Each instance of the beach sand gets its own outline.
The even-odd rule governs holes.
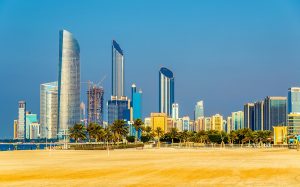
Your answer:
[[[300,186],[300,151],[283,149],[237,149],[233,150],[221,149],[182,149],[162,148],[160,149],[149,149],[139,150],[131,149],[110,151],[108,156],[107,151],[81,151],[59,150],[15,151],[0,152],[0,186],[113,186],[224,186]]]

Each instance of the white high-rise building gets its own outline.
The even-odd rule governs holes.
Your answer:
[[[43,138],[53,139],[57,138],[58,124],[57,125],[58,119],[58,82],[52,82],[48,83],[45,83],[40,85],[40,129],[41,127],[40,133],[40,137]]]
[[[112,42],[112,96],[116,96],[117,98],[118,99],[124,96],[124,56],[123,51],[120,47],[118,43],[114,40]]]
[[[71,33],[65,30],[61,30],[59,33],[59,68],[58,91],[58,118],[59,138],[62,138],[61,134],[62,135],[71,127],[75,124],[80,122],[80,48],[78,43]]]
[[[173,103],[172,106],[172,118],[175,122],[179,117],[179,104],[177,103]]]
[[[24,101],[19,101],[18,118],[17,134],[17,138],[20,139],[25,139],[26,133],[26,102]]]

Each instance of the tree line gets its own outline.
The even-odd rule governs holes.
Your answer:
[[[207,131],[201,130],[197,132],[191,131],[185,131],[179,132],[177,128],[171,128],[169,132],[165,133],[160,127],[153,129],[149,126],[145,126],[142,120],[138,119],[134,121],[133,126],[136,131],[135,136],[128,136],[129,130],[128,126],[124,120],[117,120],[110,125],[103,127],[96,123],[92,123],[88,124],[87,128],[82,124],[76,124],[69,129],[69,134],[70,138],[76,142],[81,141],[104,142],[108,143],[109,142],[118,143],[126,138],[128,142],[135,142],[140,141],[144,143],[151,141],[163,142],[176,143],[185,143],[190,142],[207,144],[212,143],[236,144],[253,143],[272,143],[272,131],[267,130],[263,130],[253,131],[247,128],[236,130],[234,130],[229,133],[222,131],[211,130]],[[141,136],[139,138],[137,132],[141,132]]]

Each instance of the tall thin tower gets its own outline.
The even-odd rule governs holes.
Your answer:
[[[172,116],[171,112],[172,110],[172,105],[174,102],[174,79],[173,72],[168,69],[164,67],[162,67],[159,72],[159,112],[164,113],[165,113],[169,116]]]
[[[58,90],[58,128],[59,133],[63,133],[66,129],[67,130],[75,124],[80,122],[80,49],[79,45],[77,41],[70,32],[62,29],[59,33],[59,67]]]
[[[114,40],[112,42],[112,96],[117,96],[117,98],[122,98],[120,97],[124,96],[124,56],[123,52],[118,43]]]

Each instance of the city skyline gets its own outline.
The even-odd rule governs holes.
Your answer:
[[[103,36],[95,35],[96,32],[91,30],[83,32],[78,23],[67,24],[70,19],[65,16],[63,21],[51,26],[50,31],[41,29],[41,21],[34,20],[43,36],[49,38],[45,41],[39,42],[41,35],[32,36],[30,27],[26,26],[20,31],[25,31],[33,42],[31,43],[24,39],[19,42],[20,47],[26,44],[30,50],[15,49],[21,52],[17,57],[10,55],[11,45],[5,37],[1,46],[1,61],[4,65],[1,71],[2,81],[10,78],[11,74],[7,73],[15,65],[13,72],[16,78],[12,80],[12,84],[18,85],[18,91],[9,86],[7,91],[3,91],[3,96],[8,101],[1,100],[4,105],[0,109],[0,117],[3,122],[3,129],[0,133],[0,138],[12,137],[13,127],[13,120],[17,118],[17,104],[19,100],[25,100],[28,108],[34,113],[39,113],[39,84],[56,80],[58,69],[57,50],[58,52],[57,31],[65,27],[73,33],[79,41],[83,42],[85,59],[82,63],[82,81],[89,80],[99,80],[103,76],[110,73],[109,63],[110,59],[109,42],[114,38],[121,43],[126,55],[126,64],[125,95],[129,96],[131,82],[136,82],[143,91],[143,111],[144,117],[149,115],[150,111],[157,111],[157,104],[158,100],[157,93],[157,72],[161,65],[171,68],[176,77],[176,103],[179,103],[182,116],[188,115],[192,117],[195,103],[200,99],[205,101],[205,112],[210,116],[217,113],[227,116],[233,111],[242,110],[245,103],[259,101],[269,95],[286,96],[288,88],[299,86],[299,63],[300,59],[297,53],[299,46],[299,26],[296,22],[299,16],[296,10],[299,10],[299,4],[288,1],[291,5],[296,5],[294,13],[295,23],[292,19],[286,24],[287,12],[276,13],[280,4],[289,5],[277,1],[270,11],[272,16],[263,18],[262,22],[254,22],[249,18],[251,24],[267,30],[263,31],[258,30],[248,36],[255,39],[252,44],[247,38],[249,33],[241,28],[247,25],[239,22],[241,26],[237,28],[242,33],[238,35],[229,35],[234,41],[231,46],[221,33],[215,31],[210,37],[212,42],[208,40],[200,41],[208,32],[221,27],[213,26],[201,32],[202,36],[190,31],[191,37],[183,33],[189,30],[182,29],[165,38],[165,41],[158,42],[157,49],[153,48],[154,44],[144,35],[148,32],[141,28],[144,34],[140,35],[129,34],[132,30],[127,28],[123,34],[118,31],[113,27],[102,32]],[[174,28],[178,28],[180,23],[189,28],[194,28],[190,22],[184,23],[192,14],[196,14],[196,20],[206,20],[196,9],[192,9],[191,13],[182,17],[177,26],[175,21],[171,22]],[[0,13],[0,18],[3,23],[0,35],[6,35],[8,39],[18,32],[14,30],[8,33],[9,28],[19,27],[6,22],[4,16]],[[22,60],[27,62],[32,61],[28,66],[35,66],[33,75],[28,75],[29,70],[26,65],[21,64]],[[276,22],[274,26],[263,27],[261,23],[272,23],[271,18],[275,13]],[[90,39],[84,39],[90,34],[93,39],[101,40],[101,45],[92,44]],[[3,10],[15,8],[8,2],[3,2]],[[132,17],[127,16],[123,24],[138,21]],[[237,39],[241,39],[246,43],[240,50],[234,46],[240,44]],[[228,24],[233,23],[239,18],[231,17],[224,21]],[[230,48],[224,49],[218,45],[222,39]],[[213,9],[222,9],[211,5],[198,3],[200,5]],[[110,80],[107,80],[104,86],[105,90],[110,90]],[[161,43],[175,44],[179,41],[178,45],[168,45],[167,48],[160,47]],[[218,76],[214,77],[210,75],[216,67],[220,69],[216,72]],[[162,27],[162,36],[167,36],[168,29]],[[36,48],[42,48],[39,54],[30,52]],[[246,77],[251,72],[256,75],[251,80]],[[240,78],[244,81],[237,86],[234,81]],[[192,49],[188,45],[196,41],[196,48]],[[269,37],[258,42],[258,38],[266,36],[265,31]],[[155,58],[145,59],[145,56],[151,54]],[[80,95],[84,95],[86,88],[82,88]],[[191,55],[190,50],[195,50],[196,56]],[[214,18],[220,20],[221,14],[207,20]],[[27,81],[26,86],[19,82],[23,80]],[[151,13],[139,14],[143,16],[152,15]],[[229,34],[232,29],[226,29],[225,33]],[[283,44],[286,49],[280,48],[278,44]],[[255,2],[262,7],[267,4]],[[42,14],[33,10],[33,15]],[[167,16],[163,20],[174,20]],[[154,20],[159,22],[153,26],[161,24],[156,17]],[[140,50],[137,45],[145,44]],[[241,14],[243,18],[247,20],[246,14]],[[154,38],[159,35],[155,33],[150,39]],[[30,8],[38,6],[27,4]],[[23,74],[19,69],[23,70],[28,73]],[[247,88],[247,94],[241,91]],[[258,16],[263,14],[258,9]],[[245,9],[241,4],[235,5]],[[85,26],[93,27],[86,22]],[[237,15],[236,11],[229,15]],[[140,43],[141,39],[148,41]],[[98,52],[101,55],[92,56]],[[284,63],[287,68],[281,68]],[[282,25],[287,29],[280,29]],[[80,101],[87,101],[82,97]],[[178,2],[174,6],[179,7]],[[184,5],[189,8],[192,5]],[[202,48],[208,45],[208,49]],[[239,64],[244,68],[238,68]],[[268,82],[268,88],[264,87]],[[111,94],[107,94],[105,100]],[[219,55],[209,56],[216,53]],[[105,18],[109,20],[116,18]],[[211,39],[217,36],[216,40]],[[100,31],[97,26],[96,31]],[[196,27],[198,32],[200,27]],[[47,52],[42,50],[47,48]],[[199,58],[195,62],[195,57]],[[258,45],[262,43],[263,47]],[[134,28],[138,27],[130,25]],[[218,92],[221,88],[222,92]]]

